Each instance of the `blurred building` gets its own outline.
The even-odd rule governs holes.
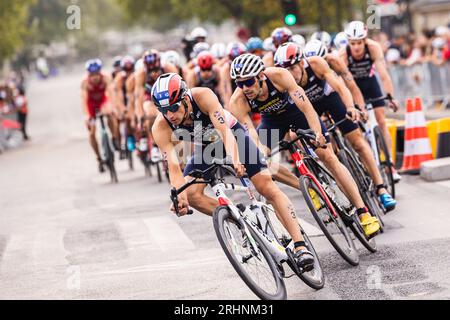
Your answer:
[[[434,29],[439,26],[448,25],[450,22],[450,0],[418,0],[411,3],[412,23],[413,27],[415,31],[424,30],[430,30]]]

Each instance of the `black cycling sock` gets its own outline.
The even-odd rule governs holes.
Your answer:
[[[295,249],[299,247],[306,247],[306,243],[303,241],[298,241],[294,243],[294,247]]]
[[[361,215],[369,212],[367,208],[368,207],[364,207],[362,208],[358,208],[357,211],[358,216],[359,216]]]
[[[376,187],[376,192],[378,196],[379,194],[380,189],[385,188],[387,187],[383,184],[378,185]]]

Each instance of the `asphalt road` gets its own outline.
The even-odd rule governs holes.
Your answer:
[[[129,171],[125,162],[118,163],[119,185],[110,185],[108,175],[99,175],[95,160],[88,144],[79,101],[79,84],[82,74],[72,74],[42,82],[32,81],[29,90],[30,109],[29,130],[32,140],[19,149],[0,155],[0,299],[257,299],[243,283],[227,260],[215,236],[211,219],[198,213],[186,218],[179,219],[169,213],[169,187],[167,183],[159,184],[155,178],[145,178],[143,169],[136,160],[136,171]],[[312,290],[295,277],[286,280],[289,299],[450,299],[450,217],[449,212],[450,182],[427,183],[415,176],[406,176],[398,186],[398,208],[384,218],[389,230],[376,238],[380,250],[372,255],[359,245],[361,260],[359,267],[351,267],[337,255],[317,229],[313,219],[308,214],[299,192],[283,187],[294,203],[302,220],[309,231],[321,259],[326,277],[326,287],[319,291]]]

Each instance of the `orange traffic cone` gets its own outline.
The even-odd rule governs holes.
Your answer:
[[[422,107],[422,102],[420,98],[414,98],[414,105],[412,99],[407,99],[406,104],[406,108],[405,135],[403,165],[400,172],[407,173],[420,173],[420,164],[425,161],[431,160],[433,159],[430,141],[428,137],[424,113]]]

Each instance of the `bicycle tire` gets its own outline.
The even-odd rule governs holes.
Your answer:
[[[320,191],[320,188],[317,186],[312,178],[303,175],[300,179],[300,189],[310,211],[323,233],[331,244],[344,260],[353,266],[357,266],[359,263],[359,255],[343,221],[340,216],[334,217],[332,214],[332,210],[327,206],[323,196]],[[337,242],[326,226],[324,220],[319,215],[315,206],[311,195],[309,191],[311,188],[321,200],[331,221],[333,221],[339,231],[343,236],[348,245],[349,246],[345,249],[339,244]]]
[[[238,226],[241,224],[233,218],[227,206],[220,206],[215,209],[213,216],[213,223],[217,238],[225,254],[235,270],[243,281],[250,289],[250,290],[260,298],[264,300],[285,300],[287,297],[286,287],[275,262],[263,244],[259,241],[259,237],[256,236],[250,228],[250,231],[255,240],[259,244],[259,248],[263,256],[270,268],[270,270],[275,281],[276,291],[273,295],[260,288],[255,282],[241,266],[241,262],[237,260],[226,240],[226,231],[224,225],[225,220],[229,220]]]
[[[310,287],[314,289],[319,290],[323,288],[325,284],[325,278],[321,263],[316,251],[315,250],[311,241],[307,235],[304,231],[299,225],[303,237],[307,247],[309,251],[313,254],[314,258],[314,269],[309,272],[304,272],[298,275],[301,280]],[[312,272],[316,273],[316,272],[320,275],[317,277],[310,276]]]
[[[384,232],[384,227],[385,225],[382,219],[378,203],[375,203],[374,196],[369,188],[370,188],[364,180],[364,176],[368,176],[368,174],[362,166],[363,165],[359,163],[354,159],[353,155],[349,154],[350,150],[339,150],[338,157],[340,160],[349,171],[354,179],[357,185],[362,199],[371,214],[375,216],[380,222],[380,232]],[[372,252],[372,248],[368,250]]]
[[[393,198],[395,198],[395,184],[393,176],[393,166],[390,160],[390,153],[388,150],[386,142],[381,132],[380,128],[377,125],[374,129],[374,133],[376,144],[377,151],[380,164],[380,172],[383,178],[384,183],[388,186],[388,191]],[[383,153],[385,158],[382,160]]]
[[[109,138],[107,134],[105,132],[102,136],[102,146],[104,150],[105,160],[107,166],[110,173],[110,178],[112,183],[117,183],[118,181],[117,174],[114,163],[114,151],[113,151],[109,142]]]

